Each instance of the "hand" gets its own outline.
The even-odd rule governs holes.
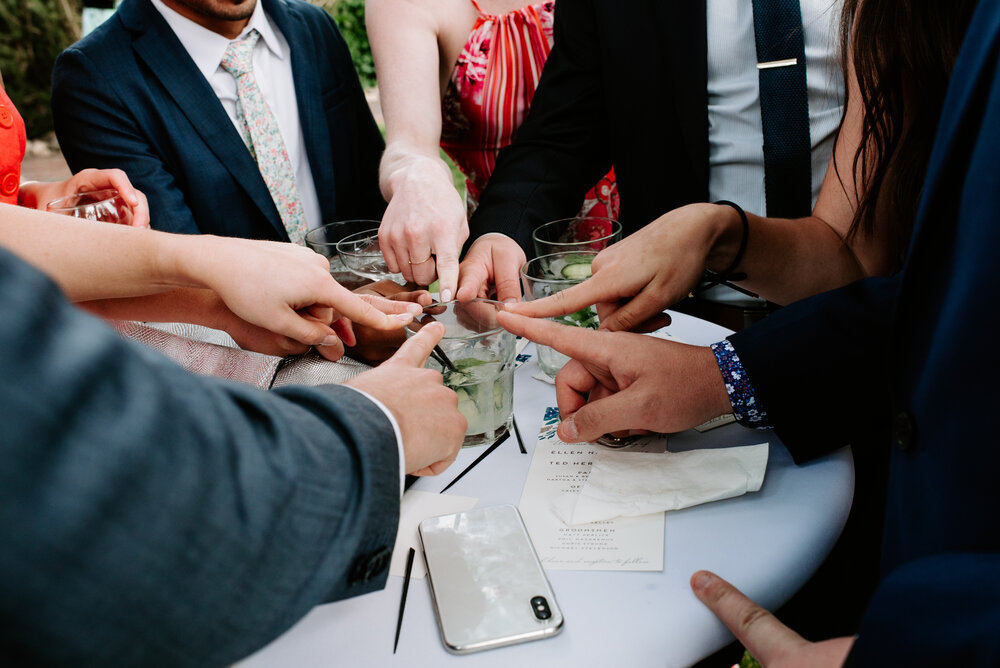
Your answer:
[[[19,204],[44,211],[47,203],[57,199],[78,193],[110,188],[116,188],[132,209],[133,216],[132,227],[150,228],[150,221],[148,204],[144,194],[133,187],[126,174],[119,169],[85,169],[65,181],[48,183],[36,182],[22,184]]]
[[[612,331],[639,331],[653,329],[662,322],[646,322],[658,317],[664,309],[682,300],[698,284],[716,240],[730,218],[737,215],[730,207],[710,204],[693,204],[669,212],[623,240],[606,248],[597,255],[592,264],[593,276],[580,284],[554,294],[549,297],[517,305],[511,311],[533,317],[552,317],[574,312],[597,303],[601,329]]]
[[[745,596],[728,582],[707,571],[698,571],[691,577],[691,586],[694,594],[726,625],[749,652],[766,668],[818,668],[842,666],[854,642],[854,638],[842,637],[814,643],[807,641],[779,621],[767,611]]]
[[[551,321],[532,319],[506,312],[498,314],[499,323],[510,332],[556,349],[572,358],[556,377],[556,396],[562,420],[557,433],[564,442],[594,441],[605,433],[645,430],[666,433],[685,430],[732,410],[713,351],[707,348],[676,343],[638,334],[596,331],[561,325]]]
[[[351,357],[372,365],[378,365],[390,357],[402,344],[406,337],[403,329],[389,330],[380,330],[363,325],[355,324],[354,329],[356,340],[349,352]],[[383,280],[357,288],[353,292],[358,295],[368,294],[398,301],[415,303],[421,306],[427,306],[433,301],[430,293],[425,290],[411,290],[406,286],[402,286],[390,280]]]
[[[416,475],[437,475],[446,469],[455,459],[461,447],[467,426],[466,420],[457,409],[457,394],[443,385],[441,373],[423,368],[433,348],[444,335],[445,327],[437,322],[424,327],[415,335],[407,340],[391,358],[376,368],[351,379],[346,383],[375,397],[391,411],[400,426],[406,459],[406,472]]]
[[[502,234],[492,233],[482,236],[473,243],[460,266],[459,283],[457,299],[464,301],[487,296],[489,285],[495,286],[497,300],[505,302],[519,301],[521,296],[520,269],[527,259],[524,252],[514,240]]]
[[[330,276],[327,259],[305,247],[286,243],[215,237],[176,235],[165,241],[173,251],[171,258],[182,269],[166,272],[171,275],[186,275],[199,287],[206,287],[215,291],[234,315],[247,323],[265,328],[309,346],[320,346],[319,353],[336,360],[343,352],[341,338],[349,345],[355,343],[349,322],[379,330],[397,330],[409,322],[420,309],[419,305],[372,295],[354,295]]]
[[[389,177],[391,196],[379,230],[380,245],[390,271],[402,274],[407,281],[426,286],[438,276],[442,301],[449,301],[457,288],[459,268],[458,255],[469,233],[467,217],[462,200],[453,184],[451,174],[439,160],[422,157],[414,157]]]

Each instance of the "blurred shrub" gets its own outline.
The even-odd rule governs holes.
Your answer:
[[[63,49],[79,38],[82,0],[0,0],[0,67],[6,91],[24,118],[29,137],[39,137],[52,130],[50,107],[50,86],[51,72],[56,58]]]
[[[366,87],[372,87],[376,85],[374,62],[371,52],[365,27],[365,17],[364,0],[310,0],[313,4],[317,4],[327,10],[335,20],[349,47],[354,64],[362,83]]]

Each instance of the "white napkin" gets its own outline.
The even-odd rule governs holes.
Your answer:
[[[558,495],[552,502],[553,512],[568,525],[584,524],[619,517],[637,516],[667,510],[674,510],[758,491],[762,485],[768,457],[768,442],[757,445],[681,452],[647,453],[603,451],[596,454],[589,477],[578,492]]]

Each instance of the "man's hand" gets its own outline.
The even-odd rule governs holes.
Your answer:
[[[498,233],[491,233],[481,237],[474,242],[467,253],[459,268],[459,287],[456,297],[460,302],[488,296],[490,284],[496,287],[496,300],[506,302],[519,301],[521,296],[520,269],[526,260],[524,252],[513,239]]]
[[[29,182],[22,185],[18,202],[23,206],[44,210],[47,203],[57,199],[79,193],[111,188],[117,189],[127,204],[131,207],[133,216],[132,227],[150,228],[150,221],[148,204],[144,194],[133,186],[124,171],[116,169],[85,169],[64,181],[47,183],[39,182]]]
[[[462,200],[454,186],[450,173],[441,160],[417,156],[412,156],[386,178],[392,193],[379,230],[380,246],[390,271],[402,274],[407,281],[426,286],[438,276],[442,301],[449,301],[456,292],[459,272],[459,252],[469,234],[467,217]]]
[[[499,324],[513,333],[558,350],[572,358],[556,377],[556,396],[562,420],[557,434],[565,442],[594,441],[603,434],[636,430],[648,430],[665,433],[685,430],[731,410],[731,405],[713,352],[708,348],[670,342],[642,335],[622,332],[604,332],[564,326],[547,320],[536,320],[506,312],[498,314]]]
[[[648,331],[664,324],[657,320],[663,310],[685,298],[697,284],[703,273],[714,242],[730,216],[736,215],[731,208],[708,204],[693,204],[669,212],[633,234],[601,251],[592,262],[593,276],[588,280],[546,298],[517,305],[511,311],[533,317],[551,317],[571,313],[596,303],[601,323],[600,328],[612,331]]]
[[[814,643],[807,641],[779,621],[765,609],[755,603],[726,581],[707,571],[698,571],[691,577],[691,586],[694,594],[726,625],[749,652],[766,668],[822,668],[842,666],[855,638],[842,637]]]
[[[403,343],[395,355],[376,368],[351,379],[346,383],[376,397],[391,411],[399,424],[402,435],[406,461],[406,472],[416,475],[438,475],[452,463],[460,450],[467,426],[466,420],[457,409],[457,394],[443,385],[441,373],[423,367],[433,348],[445,333],[445,327],[439,323],[431,323]]]

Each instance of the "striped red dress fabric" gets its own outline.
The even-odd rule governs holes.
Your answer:
[[[480,13],[456,63],[442,101],[442,125],[441,146],[466,177],[467,197],[470,215],[494,168],[498,152],[512,141],[517,129],[524,120],[552,45],[554,1],[527,6],[502,15],[484,13],[476,0],[470,0]],[[586,194],[580,214],[617,218],[618,196],[612,170]]]

